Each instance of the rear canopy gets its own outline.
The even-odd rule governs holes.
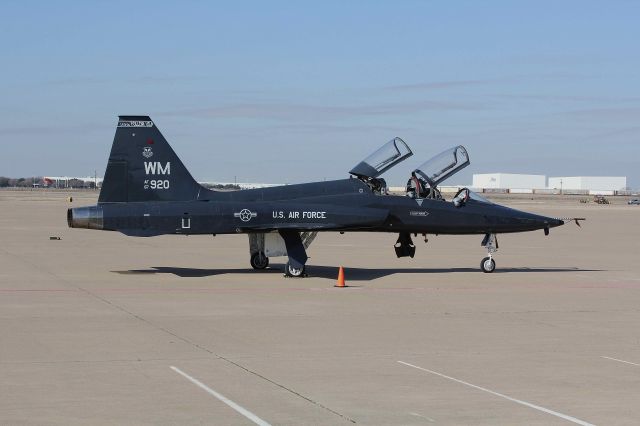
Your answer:
[[[397,137],[385,144],[354,167],[349,173],[361,178],[374,178],[380,175],[392,167],[414,154],[405,142]]]

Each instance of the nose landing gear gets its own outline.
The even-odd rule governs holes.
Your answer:
[[[481,262],[480,266],[482,271],[485,273],[490,273],[494,271],[496,266],[495,261],[489,256],[490,257],[485,257]]]
[[[482,259],[480,266],[481,270],[485,273],[490,273],[494,271],[496,267],[496,264],[492,256],[498,249],[498,243],[496,234],[486,234],[482,241],[481,245],[487,248],[488,256]]]

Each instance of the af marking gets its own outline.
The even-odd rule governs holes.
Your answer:
[[[170,189],[170,181],[165,179],[166,180],[159,179],[157,180],[144,180],[144,188],[145,190],[150,189],[154,189],[163,190]]]
[[[288,214],[283,211],[272,211],[272,217],[275,219],[301,219],[299,218],[308,219],[327,219],[326,211],[289,211]]]

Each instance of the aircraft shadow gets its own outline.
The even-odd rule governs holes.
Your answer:
[[[274,264],[267,269],[259,271],[249,268],[219,269],[186,268],[176,267],[154,267],[147,269],[116,271],[111,272],[122,274],[171,274],[181,277],[205,277],[226,274],[253,274],[257,275],[274,273],[283,274],[284,265]],[[446,274],[460,272],[471,272],[481,274],[480,269],[463,267],[457,268],[350,268],[345,268],[346,279],[350,281],[367,281],[397,274]],[[497,268],[492,274],[525,273],[552,273],[575,272],[602,272],[598,269],[583,269],[575,267],[545,267],[541,268],[529,267],[511,267],[509,268]],[[335,280],[338,274],[338,266],[307,265],[307,273],[311,277]]]
[[[120,274],[139,274],[143,275],[148,274],[172,274],[181,277],[205,277],[226,274],[233,274],[266,273],[275,272],[282,273],[283,269],[269,268],[262,271],[256,271],[251,268],[218,269],[185,268],[176,267],[153,267],[149,269],[144,269],[120,271],[111,271]]]
[[[479,268],[460,267],[458,268],[345,268],[345,274],[348,280],[357,281],[364,281],[376,279],[397,274],[446,274],[460,272],[469,272],[482,274]],[[571,267],[565,268],[561,267],[555,268],[535,268],[523,267],[519,268],[514,267],[510,268],[497,268],[493,274],[514,273],[567,272],[594,272],[600,270],[589,270]],[[330,266],[312,266],[307,267],[307,272],[310,276],[331,279],[336,279],[337,275],[337,268]]]

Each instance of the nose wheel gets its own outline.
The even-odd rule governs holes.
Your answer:
[[[480,266],[481,270],[485,273],[490,273],[494,271],[496,266],[496,264],[492,257],[485,257],[481,262]]]
[[[496,269],[496,264],[494,260],[492,255],[497,252],[498,248],[498,243],[496,234],[486,234],[482,241],[481,245],[487,249],[488,256],[482,259],[480,266],[481,270],[485,273],[491,273]]]

